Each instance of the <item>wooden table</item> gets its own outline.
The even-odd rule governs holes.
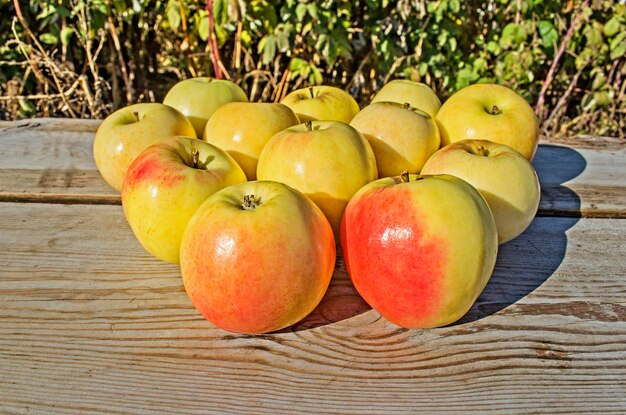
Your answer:
[[[178,267],[162,263],[148,255],[134,238],[124,218],[119,196],[102,181],[92,159],[91,144],[98,121],[40,119],[0,123],[0,413],[5,414],[174,414],[235,413],[258,414],[405,414],[442,412],[461,413],[494,411],[508,413],[626,413],[626,146],[618,141],[586,139],[571,144],[541,144],[534,162],[542,183],[542,200],[538,217],[521,237],[501,247],[495,272],[474,307],[458,324],[430,330],[405,330],[388,323],[362,301],[349,282],[343,262],[339,259],[331,286],[321,305],[304,321],[284,332],[258,336],[237,335],[216,329],[196,312],[185,294]]]

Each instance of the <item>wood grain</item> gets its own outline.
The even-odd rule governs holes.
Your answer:
[[[482,413],[490,409],[505,413],[624,413],[626,409],[626,271],[624,267],[626,220],[537,217],[530,229],[519,238],[501,247],[494,276],[474,307],[460,323],[434,330],[405,330],[388,323],[358,299],[340,261],[331,288],[319,309],[302,323],[284,332],[258,336],[237,335],[218,330],[199,316],[186,297],[177,267],[159,262],[145,253],[132,236],[119,206],[106,206],[0,203],[0,412],[8,414],[172,414],[296,414],[313,413],[344,414]]]
[[[27,202],[120,204],[119,194],[109,187],[100,176],[93,161],[92,146],[94,133],[100,121],[56,119],[38,119],[16,122],[0,122],[0,201]],[[626,184],[623,179],[626,175],[626,143],[608,139],[594,140],[588,138],[580,141],[582,148],[573,147],[571,140],[560,144],[551,144],[545,141],[540,147],[533,163],[538,173],[542,187],[542,199],[540,205],[539,216],[626,217]]]

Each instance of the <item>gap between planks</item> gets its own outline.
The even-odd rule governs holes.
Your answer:
[[[72,194],[50,193],[0,193],[0,203],[37,203],[54,204],[77,205],[108,205],[117,206],[121,205],[121,199],[120,195]],[[543,209],[540,208],[537,212],[536,217],[560,217],[583,218],[608,219],[626,219],[626,211],[622,210],[585,210]]]

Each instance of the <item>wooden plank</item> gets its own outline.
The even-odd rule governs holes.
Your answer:
[[[0,201],[120,204],[120,195],[107,185],[97,172],[92,155],[93,136],[100,120],[37,119],[15,122],[0,122]],[[539,215],[561,215],[591,217],[626,217],[626,146],[622,143],[605,139],[594,141],[588,138],[577,141],[581,148],[573,147],[576,141],[569,141],[562,144],[542,143],[534,161],[542,186],[542,196]]]
[[[37,119],[15,122],[0,122],[0,200],[45,202],[87,203],[92,202],[120,204],[120,195],[104,181],[97,170],[93,157],[92,147],[94,134],[101,121],[96,120],[48,119]]]
[[[356,297],[340,261],[331,287],[321,307],[304,322],[284,332],[258,336],[237,335],[218,330],[199,316],[186,297],[177,267],[157,261],[144,252],[132,236],[119,206],[104,206],[1,203],[0,208],[0,413],[129,414],[205,414],[250,413],[263,414],[324,413],[342,414],[482,413],[488,410],[510,413],[624,413],[626,409],[626,265],[626,220],[539,217],[521,237],[501,247],[496,272],[474,308],[457,324],[433,330],[405,330],[388,323]]]
[[[626,217],[626,145],[612,145],[599,148],[583,144],[581,148],[558,144],[541,144],[533,162],[541,184],[541,200],[539,210],[539,215],[561,215],[591,217]]]

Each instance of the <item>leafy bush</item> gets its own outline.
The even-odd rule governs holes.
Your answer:
[[[3,119],[36,115],[100,117],[130,102],[159,100],[176,80],[192,76],[219,76],[238,82],[253,100],[278,100],[290,90],[310,84],[330,83],[348,89],[363,105],[388,79],[406,78],[430,84],[442,98],[471,83],[496,82],[515,89],[534,105],[547,134],[589,133],[624,137],[626,107],[625,103],[626,7],[623,1],[471,0],[376,0],[285,0],[208,0],[208,4],[185,0],[56,0],[32,1],[15,10],[16,1],[0,0],[0,13],[22,18],[0,20],[0,58]]]

